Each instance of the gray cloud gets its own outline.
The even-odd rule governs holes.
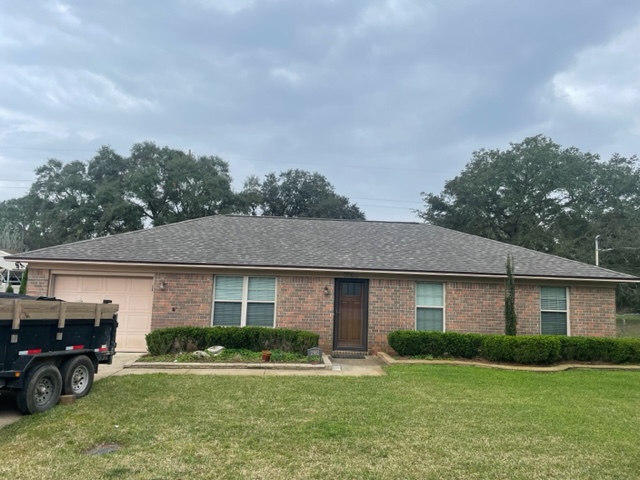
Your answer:
[[[33,179],[33,169],[52,156],[62,160],[87,159],[104,143],[124,153],[137,141],[149,140],[206,154],[217,154],[228,160],[238,188],[248,175],[299,167],[324,173],[340,191],[361,204],[370,219],[416,220],[410,209],[420,207],[420,191],[436,192],[468,162],[472,150],[483,147],[502,147],[527,135],[545,133],[561,143],[602,153],[638,154],[640,86],[637,46],[640,35],[640,6],[633,0],[620,0],[613,5],[605,0],[512,2],[507,0],[467,1],[378,0],[341,2],[336,0],[183,0],[175,3],[46,1],[3,3],[0,20],[0,200],[21,195]]]

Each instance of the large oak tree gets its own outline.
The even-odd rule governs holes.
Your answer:
[[[637,157],[627,158],[617,155],[604,162],[596,155],[573,148],[563,148],[548,138],[538,135],[513,144],[507,150],[480,150],[473,153],[471,160],[459,175],[445,183],[444,190],[439,194],[423,193],[425,208],[417,214],[429,223],[590,263],[594,263],[594,240],[596,235],[601,235],[601,247],[609,250],[601,256],[601,266],[640,276],[640,163]],[[640,310],[640,297],[633,286],[625,286],[619,289],[618,304]]]
[[[36,179],[25,197],[0,202],[0,246],[14,250],[28,250],[171,223],[204,216],[229,213],[364,219],[364,214],[344,196],[338,195],[327,179],[321,175],[300,170],[290,170],[279,175],[269,174],[262,183],[255,177],[249,177],[242,192],[234,193],[228,163],[216,156],[197,155],[148,142],[134,144],[129,156],[122,156],[106,145],[101,147],[94,157],[85,162],[78,160],[66,163],[52,158],[36,170]]]
[[[365,216],[358,206],[350,202],[347,197],[337,194],[334,187],[323,175],[298,169],[289,169],[278,174],[272,173],[267,174],[262,182],[255,176],[247,179],[242,195],[252,213],[267,216],[302,217],[348,219],[364,220]]]

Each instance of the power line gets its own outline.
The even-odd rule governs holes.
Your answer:
[[[43,147],[32,147],[14,146],[0,145],[0,149],[26,150],[37,151],[58,151],[81,152],[90,152],[94,153],[98,150],[78,149],[65,148],[53,147],[49,148]]]
[[[341,161],[341,167],[375,170],[389,170],[410,172],[423,173],[433,173],[434,168],[426,169],[419,169],[394,166],[390,167],[365,164],[349,164]],[[18,150],[41,151],[75,152],[96,153],[97,149],[90,150],[88,149],[57,148],[30,147],[14,146],[0,145],[0,149]],[[264,164],[270,161],[269,159],[258,159],[241,156],[220,154],[219,157],[226,161],[233,160],[238,161],[255,162]],[[303,166],[326,166],[326,163],[310,162],[292,162],[284,164],[294,166],[298,165]]]
[[[375,205],[371,205],[361,204],[357,206],[360,207],[369,207],[378,208],[397,209],[401,209],[413,211],[417,209],[414,208],[406,207],[393,206]]]
[[[410,201],[404,200],[384,199],[376,198],[356,197],[348,197],[351,199],[368,200],[379,201],[383,201],[401,203],[417,203],[422,204],[422,202],[420,201]]]

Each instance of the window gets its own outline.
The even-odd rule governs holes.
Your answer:
[[[443,284],[418,282],[416,285],[416,330],[444,331],[444,295]]]
[[[263,277],[215,276],[214,292],[213,326],[255,326],[274,327],[275,302],[275,278]]]
[[[0,283],[8,284],[9,282],[13,286],[20,286],[24,269],[15,269],[9,270],[0,268]]]
[[[563,287],[541,287],[540,293],[541,303],[541,334],[550,335],[568,335],[568,327],[567,289]]]

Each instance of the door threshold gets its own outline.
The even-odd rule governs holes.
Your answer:
[[[335,350],[330,354],[334,358],[364,358],[369,354],[365,351],[357,351],[339,350]]]

